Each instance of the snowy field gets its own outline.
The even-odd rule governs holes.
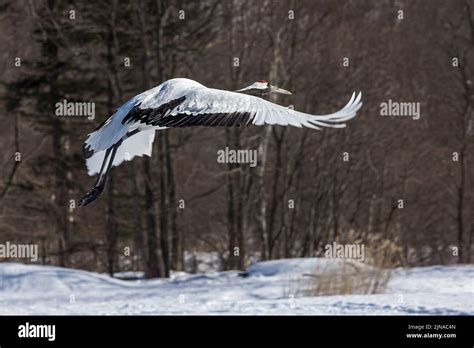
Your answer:
[[[0,263],[0,314],[55,315],[59,314],[82,315],[132,315],[184,315],[188,314],[235,315],[324,315],[349,314],[358,315],[371,314],[402,315],[474,315],[474,265],[418,267],[407,270],[397,268],[384,294],[322,296],[314,297],[303,296],[294,290],[302,279],[302,274],[311,272],[314,268],[324,266],[329,272],[337,271],[337,260],[319,259],[291,259],[256,263],[247,269],[245,278],[239,271],[220,272],[211,274],[194,275],[175,272],[170,280],[145,280],[127,281],[115,279],[105,275],[77,270],[45,266],[24,265],[16,263]]]

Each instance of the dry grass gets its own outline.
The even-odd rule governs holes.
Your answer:
[[[383,293],[386,289],[395,268],[400,266],[404,263],[401,257],[401,249],[397,242],[388,240],[378,236],[363,237],[355,238],[354,233],[343,243],[358,244],[363,244],[365,247],[365,260],[363,263],[350,259],[335,259],[330,268],[321,266],[314,270],[311,274],[307,274],[292,283],[294,289],[285,289],[286,293],[300,294],[304,296],[320,296],[354,294],[370,294]]]

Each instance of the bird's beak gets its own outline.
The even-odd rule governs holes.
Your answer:
[[[288,95],[292,95],[292,93],[286,90],[275,86],[271,86],[270,89],[270,93],[278,93]]]

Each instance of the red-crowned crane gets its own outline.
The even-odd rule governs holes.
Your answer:
[[[292,94],[285,90],[271,85],[266,81],[258,81],[247,87],[233,92],[206,87],[195,81],[183,78],[175,78],[165,82],[132,98],[117,109],[117,111],[92,133],[88,135],[83,147],[84,154],[89,175],[100,174],[93,188],[79,201],[79,206],[85,206],[91,203],[102,193],[111,167],[120,165],[124,160],[128,161],[136,156],[151,155],[155,131],[168,128],[198,126],[222,127],[256,125],[276,125],[302,127],[317,129],[323,127],[344,128],[344,122],[353,118],[361,107],[361,92],[357,96],[353,94],[347,105],[337,112],[326,115],[313,115],[297,111],[265,100],[258,96],[273,93]]]

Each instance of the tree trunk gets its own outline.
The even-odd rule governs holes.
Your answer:
[[[164,275],[164,272],[160,255],[158,251],[157,223],[156,221],[157,213],[156,208],[155,195],[152,184],[151,184],[154,177],[152,170],[152,159],[144,155],[145,194],[145,208],[147,233],[148,253],[147,264],[145,272],[145,276],[148,278],[160,277]],[[143,52],[142,59],[143,87],[145,91],[150,88],[150,79],[149,75],[150,71],[149,60],[150,51],[146,34],[145,12],[144,3],[137,3],[137,13],[140,24],[140,35],[142,39]]]
[[[114,173],[112,170],[108,178],[107,197],[106,224],[106,238],[107,262],[108,272],[110,276],[113,276],[115,271],[116,257],[116,248],[118,236],[118,226],[115,214],[114,189],[115,183]],[[115,70],[114,65],[113,33],[115,22],[115,7],[113,7],[108,28],[107,37],[107,63],[110,73],[107,85],[107,110],[109,115],[113,114],[114,106],[114,93],[112,83],[112,76]]]
[[[460,165],[460,180],[457,192],[457,217],[456,215],[458,234],[457,233],[458,249],[458,263],[462,263],[466,262],[466,258],[465,253],[466,249],[464,241],[464,195],[466,183],[465,174],[465,145],[463,140],[461,150],[459,155]]]
[[[109,275],[113,277],[115,271],[116,259],[116,250],[118,235],[117,231],[118,227],[115,215],[114,196],[114,190],[115,182],[114,173],[110,172],[108,180],[107,197],[107,210],[106,214],[107,218],[106,228],[107,254],[107,263],[108,271]]]
[[[169,176],[168,179],[168,190],[169,198],[168,198],[170,210],[171,252],[171,268],[176,271],[182,271],[183,267],[184,257],[183,252],[182,237],[179,230],[177,225],[178,213],[178,209],[176,200],[175,183],[173,168],[172,158],[170,154],[170,150],[168,133],[166,131],[165,135],[165,139],[168,150],[166,153],[166,157],[167,171]]]
[[[228,254],[227,269],[234,269],[238,266],[234,254],[234,249],[237,245],[236,244],[237,237],[236,239],[237,229],[235,211],[235,191],[233,170],[237,167],[232,163],[228,163],[228,170],[229,172],[226,179],[227,192],[228,196],[227,201],[227,218],[228,240]],[[231,146],[231,131],[228,129],[226,129],[226,146],[230,148]]]
[[[134,239],[134,248],[137,254],[136,259],[136,269],[138,270],[147,269],[145,264],[146,258],[144,236],[142,228],[142,221],[141,216],[142,212],[140,200],[139,201],[140,193],[138,186],[137,177],[136,162],[132,162],[130,166],[130,173],[129,178],[132,182],[132,194],[134,221],[134,229],[133,233]]]
[[[159,153],[159,161],[161,169],[159,181],[160,181],[160,203],[159,205],[160,209],[159,213],[160,219],[160,239],[161,253],[163,261],[164,271],[163,275],[169,278],[170,264],[169,244],[168,231],[168,197],[167,193],[168,183],[167,184],[168,175],[166,159],[167,146],[164,131],[158,133],[158,137],[160,146]]]
[[[152,178],[150,165],[151,159],[145,156],[144,161],[145,183],[145,206],[146,216],[147,238],[148,255],[145,273],[146,278],[151,278],[160,277],[164,274],[160,265],[158,251],[157,225],[156,222],[156,213],[155,196],[150,181]]]

